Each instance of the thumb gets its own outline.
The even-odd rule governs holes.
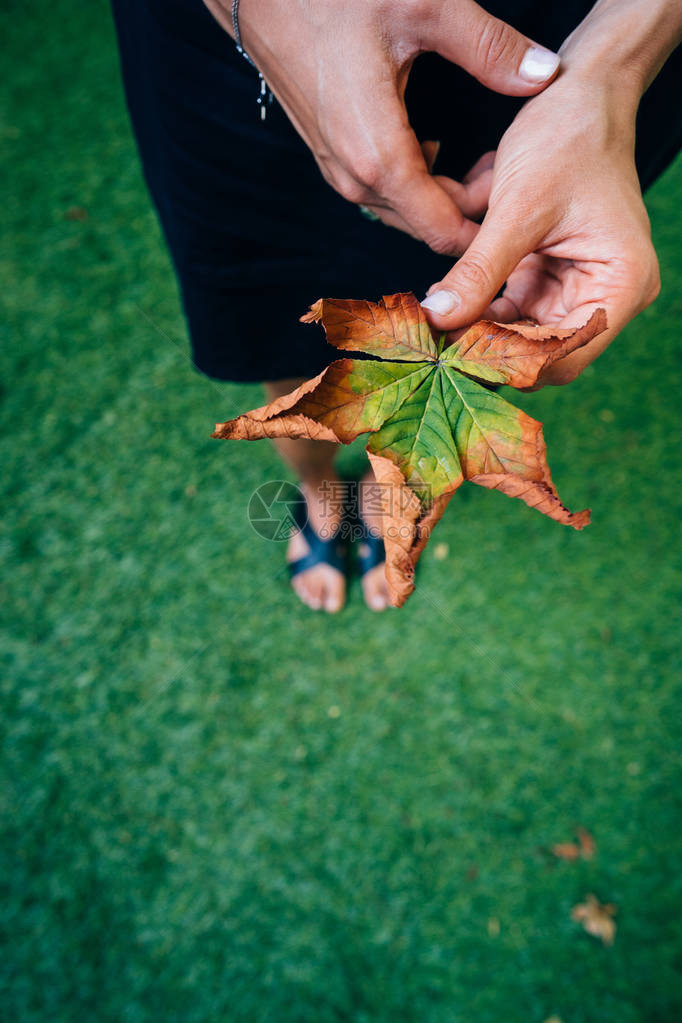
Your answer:
[[[505,22],[491,15],[472,0],[448,0],[443,3],[433,4],[430,16],[425,17],[422,31],[425,41],[424,49],[432,49],[465,70],[489,88],[503,94],[515,96],[529,96],[540,92],[556,75],[560,61],[559,55],[536,43]]]
[[[536,239],[525,236],[519,226],[506,217],[494,216],[489,212],[474,240],[449,273],[439,282],[433,285],[420,305],[429,312],[429,319],[437,330],[449,330],[470,324],[481,318],[512,272],[524,257],[535,249]]]

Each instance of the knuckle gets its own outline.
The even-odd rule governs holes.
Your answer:
[[[385,163],[379,155],[360,152],[353,147],[338,151],[337,156],[339,166],[335,175],[337,180],[333,186],[346,198],[353,202],[364,202],[372,195],[381,195],[388,185],[388,176]]]
[[[356,204],[365,203],[380,194],[386,180],[386,175],[381,161],[372,155],[363,154],[349,148],[344,151],[337,148],[333,158],[324,159],[316,158],[325,180],[345,199]]]
[[[372,157],[362,157],[354,159],[351,164],[353,174],[363,188],[367,191],[377,194],[381,194],[384,186],[386,177],[384,167],[379,160]]]
[[[441,236],[443,235],[427,235],[424,240],[431,250],[440,255],[453,256],[462,250],[458,248],[452,238]]]
[[[514,30],[504,22],[494,17],[487,17],[484,22],[483,28],[478,38],[476,49],[476,55],[479,72],[485,72],[490,73],[502,64],[506,63],[512,51],[516,36]]]
[[[628,261],[625,277],[625,284],[632,295],[636,312],[640,312],[656,300],[660,292],[661,285],[659,263],[653,245],[648,244],[637,257]]]
[[[660,273],[657,271],[655,279],[651,281],[649,291],[647,297],[648,301],[647,304],[651,304],[659,297],[661,290],[661,284]]]
[[[324,177],[327,181],[343,198],[352,203],[357,204],[363,203],[368,199],[367,189],[353,176],[342,169],[337,167],[333,169],[329,168],[322,168]]]
[[[652,303],[659,297],[661,289],[661,284],[660,269],[657,257],[653,253],[649,268],[644,297],[646,306]]]
[[[456,267],[458,282],[462,282],[471,292],[486,292],[490,289],[493,279],[493,270],[489,259],[483,252],[476,252],[469,255],[458,263]]]
[[[344,199],[354,204],[362,204],[368,199],[368,190],[358,181],[348,178],[336,185],[336,189]]]

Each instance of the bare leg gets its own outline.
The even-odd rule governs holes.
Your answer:
[[[338,446],[329,442],[280,438],[272,441],[284,462],[291,467],[298,477],[308,505],[309,522],[318,535],[330,537],[339,525],[340,518],[338,502],[325,499],[324,484],[340,480],[334,466],[334,461]],[[334,612],[340,610],[345,601],[346,581],[342,573],[329,565],[321,564],[303,572],[293,578],[292,585],[300,599],[311,608]],[[302,383],[301,378],[268,382],[264,385],[268,402],[289,392]],[[301,534],[296,534],[290,540],[287,555],[288,562],[296,560],[308,553],[308,545]]]
[[[381,506],[381,493],[370,466],[362,480],[362,484],[359,489],[359,512],[366,525],[373,531],[381,533],[381,515],[375,510]],[[366,604],[371,610],[380,611],[386,609],[389,605],[388,592],[385,576],[385,561],[371,569],[363,576],[362,583],[363,593]]]

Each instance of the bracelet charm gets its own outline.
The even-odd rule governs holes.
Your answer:
[[[272,93],[268,88],[264,77],[262,73],[257,67],[252,59],[244,49],[242,44],[238,17],[240,0],[232,0],[232,21],[235,45],[237,50],[257,72],[259,77],[259,94],[257,98],[257,103],[260,109],[260,117],[261,121],[265,120],[268,106],[272,103],[273,99]]]

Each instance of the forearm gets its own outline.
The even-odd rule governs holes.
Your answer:
[[[618,92],[625,103],[629,97],[637,105],[640,99],[674,49],[682,42],[682,3],[678,0],[598,0],[591,12],[568,38],[560,50],[563,73],[609,87]]]

